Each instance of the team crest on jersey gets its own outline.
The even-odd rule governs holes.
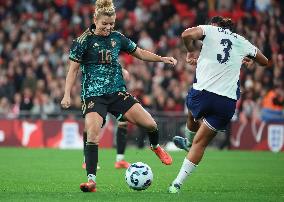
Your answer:
[[[93,108],[95,104],[94,103],[93,101],[92,101],[88,103],[88,107],[86,108],[90,109]]]
[[[116,41],[112,39],[111,42],[112,47],[115,47],[116,45]]]
[[[276,125],[269,125],[268,128],[268,145],[270,150],[274,152],[278,152],[281,151],[282,148],[284,143],[284,126],[274,124]]]
[[[95,48],[100,46],[99,45],[98,43],[94,43],[93,47]]]

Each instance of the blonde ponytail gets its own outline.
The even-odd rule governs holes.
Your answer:
[[[111,16],[115,15],[115,8],[112,0],[97,0],[95,4],[95,12],[94,16],[98,18],[99,17],[103,15]]]

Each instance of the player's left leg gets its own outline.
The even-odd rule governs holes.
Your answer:
[[[207,125],[205,122],[203,122],[197,132],[193,140],[193,142],[188,154],[184,160],[181,168],[176,178],[172,183],[169,188],[169,193],[178,193],[183,183],[186,179],[195,169],[201,160],[203,156],[205,150],[208,145],[215,136],[216,135],[216,131],[209,127]]]
[[[117,153],[116,157],[115,168],[119,169],[120,168],[128,168],[130,165],[130,163],[126,161],[125,160],[125,153],[126,145],[127,139],[126,141],[127,131],[127,121],[118,121],[118,126],[116,134],[116,147]]]
[[[159,139],[159,135],[157,125],[152,117],[140,104],[132,95],[127,92],[118,92],[117,94],[113,95],[111,103],[107,111],[111,113],[119,120],[122,118],[132,123],[142,127],[146,129],[149,137],[150,145],[151,143],[151,148],[164,164],[169,165],[172,163],[172,159],[170,155],[163,149],[158,145]]]
[[[159,145],[159,135],[157,125],[155,121],[152,117],[139,103],[135,103],[124,115],[125,118],[130,122],[139,126],[146,128],[151,146],[151,148],[164,164],[168,165],[172,164],[172,159],[170,155],[162,148]]]

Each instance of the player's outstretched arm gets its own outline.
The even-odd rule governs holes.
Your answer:
[[[177,61],[175,58],[171,57],[162,57],[151,52],[137,47],[136,51],[132,53],[133,56],[144,61],[155,62],[162,62],[167,64],[176,65]]]
[[[76,62],[72,61],[70,61],[70,65],[66,78],[65,88],[64,92],[64,96],[61,102],[61,106],[64,108],[69,108],[71,104],[71,95],[70,97],[72,87],[74,84],[76,80],[77,75],[79,70],[80,64]]]

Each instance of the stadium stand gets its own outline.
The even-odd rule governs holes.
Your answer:
[[[241,71],[241,90],[243,95],[238,105],[238,112],[243,119],[256,118],[263,118],[268,121],[274,116],[272,110],[264,114],[262,108],[267,109],[269,93],[277,88],[277,96],[282,98],[277,101],[271,97],[273,105],[277,105],[276,112],[283,120],[284,74],[284,12],[284,2],[279,0],[264,1],[252,0],[209,0],[205,1],[189,0],[121,0],[116,1],[117,12],[117,19],[116,28],[136,42],[143,48],[151,50],[160,54],[174,56],[179,62],[175,68],[158,64],[141,62],[126,54],[121,55],[121,63],[130,73],[129,89],[143,104],[154,112],[165,111],[185,112],[184,99],[194,77],[194,67],[185,63],[185,51],[180,39],[181,31],[188,27],[206,23],[209,17],[216,15],[223,15],[232,18],[236,23],[236,30],[258,46],[270,60],[269,66],[261,67],[253,63],[247,67],[243,67]],[[93,1],[81,0],[35,0],[23,0],[19,1],[5,0],[0,0],[0,116],[6,118],[13,118],[30,116],[45,118],[52,115],[60,114],[60,101],[63,95],[65,76],[68,65],[68,53],[71,40],[78,35],[92,23]],[[72,110],[80,111],[80,82],[77,82],[72,92],[73,100]],[[283,84],[279,88],[279,83]]]

